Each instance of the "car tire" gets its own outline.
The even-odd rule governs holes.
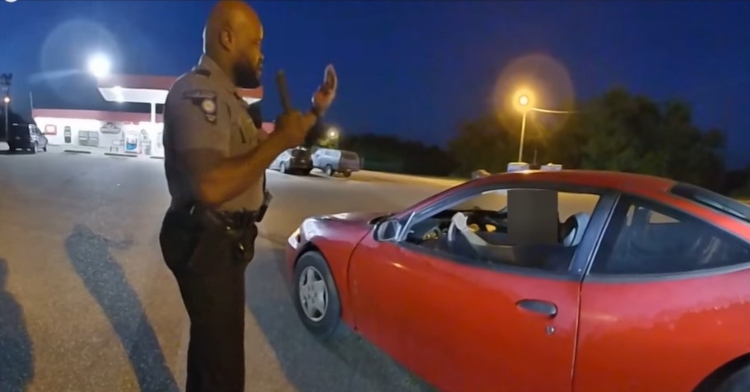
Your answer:
[[[350,177],[352,173],[350,172],[352,171],[345,171],[343,174],[343,176],[348,178],[349,177]]]
[[[717,386],[715,389],[711,389],[711,392],[744,392],[750,390],[750,366],[746,366],[733,373]]]
[[[341,307],[340,298],[334,280],[327,262],[321,253],[314,251],[309,251],[302,254],[295,265],[294,274],[294,296],[293,300],[300,320],[308,331],[320,340],[329,340],[338,330],[341,318]]]
[[[286,164],[284,163],[280,163],[279,170],[282,173],[286,174],[287,172]]]
[[[47,152],[47,146],[46,143],[42,150],[43,152]]]
[[[9,149],[8,151],[12,153],[13,152],[15,152],[16,148],[17,147],[13,144],[10,144],[9,142]]]
[[[313,169],[307,169],[303,171],[302,174],[308,176],[306,175],[310,175],[310,174],[312,170]]]
[[[324,173],[328,176],[330,177],[334,176],[335,172],[332,167],[331,165],[326,165],[324,169]]]
[[[35,142],[31,145],[30,150],[31,154],[36,154],[38,150],[38,146],[37,142]]]

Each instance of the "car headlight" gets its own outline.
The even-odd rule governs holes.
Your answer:
[[[300,229],[298,228],[289,236],[288,241],[289,245],[295,248],[297,247],[299,243],[301,238],[300,235]]]

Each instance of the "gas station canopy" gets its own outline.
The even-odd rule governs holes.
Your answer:
[[[164,104],[168,91],[177,78],[166,76],[124,75],[109,75],[111,76],[97,79],[97,87],[104,99],[111,102],[146,103],[154,105],[159,104]],[[262,99],[263,91],[263,87],[255,89],[238,89],[238,93],[249,104],[257,102]]]

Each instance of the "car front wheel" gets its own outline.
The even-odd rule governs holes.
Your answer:
[[[340,323],[341,307],[339,296],[334,280],[324,256],[317,251],[310,251],[301,255],[295,267],[294,279],[294,301],[297,312],[305,328],[318,338],[322,340],[329,339],[337,330]]]
[[[746,366],[739,369],[730,375],[714,388],[699,388],[695,391],[704,392],[702,391],[719,392],[744,392],[750,390],[750,366]]]

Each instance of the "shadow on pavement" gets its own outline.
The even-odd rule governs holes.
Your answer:
[[[120,249],[129,247],[130,243],[126,241],[120,242],[110,240],[94,233],[88,227],[78,224],[66,240],[65,247],[74,268],[83,281],[88,290],[100,305],[119,337],[127,353],[142,392],[180,392],[177,384],[166,362],[155,333],[149,322],[135,291],[127,281],[124,272],[109,250],[111,246]]]
[[[15,299],[12,295],[5,290],[8,273],[8,266],[6,260],[0,258],[0,391],[7,392],[22,392],[26,390],[26,386],[34,377],[33,345],[27,331],[21,305]]]
[[[351,391],[366,392],[382,391],[386,392],[427,391],[431,389],[403,370],[384,354],[344,327],[336,339],[330,342],[322,343],[310,335],[304,328],[299,320],[282,276],[281,267],[284,250],[275,244],[272,248],[259,249],[255,259],[250,265],[246,274],[246,292],[247,304],[274,351],[287,378],[300,392],[347,392]]]

